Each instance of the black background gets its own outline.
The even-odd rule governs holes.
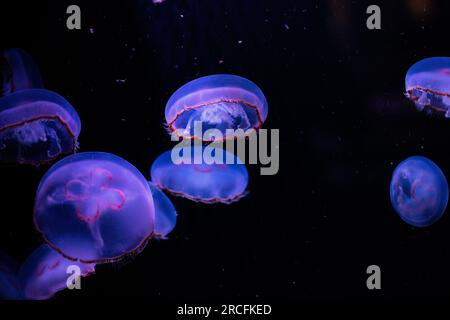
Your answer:
[[[321,300],[326,299],[448,299],[450,282],[449,267],[450,220],[448,214],[432,227],[419,229],[406,225],[391,208],[389,197],[390,176],[396,164],[412,155],[424,155],[436,162],[446,175],[450,177],[449,122],[441,117],[419,113],[403,96],[405,71],[416,61],[429,56],[450,56],[450,7],[443,1],[365,1],[169,0],[157,6],[147,0],[101,1],[0,1],[0,48],[19,47],[29,52],[40,66],[46,87],[66,97],[78,111],[82,120],[81,151],[102,151],[114,153],[130,161],[148,178],[150,165],[159,154],[173,146],[163,126],[165,102],[178,87],[197,77],[219,73],[233,73],[249,78],[261,87],[269,101],[269,115],[264,128],[280,129],[280,172],[274,176],[260,176],[258,166],[250,166],[249,196],[233,205],[203,205],[172,197],[179,214],[178,226],[167,242],[152,241],[139,256],[115,264],[98,266],[96,275],[83,280],[83,290],[59,292],[54,299],[145,298],[154,301],[174,301],[203,300],[220,302],[229,299]],[[0,165],[0,249],[21,262],[42,242],[31,221],[35,189],[48,167]],[[66,27],[66,7],[77,3],[82,9],[82,31],[69,31]],[[366,28],[366,7],[376,3],[382,8],[382,30],[370,31]],[[380,265],[382,272],[382,291],[369,291],[366,287],[366,268],[372,264]]]

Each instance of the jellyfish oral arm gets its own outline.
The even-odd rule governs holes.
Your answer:
[[[209,141],[203,134],[196,133],[192,134],[193,129],[195,132],[195,122],[198,122],[207,127],[219,129],[227,139],[226,131],[236,129],[247,130],[254,129],[256,130],[262,127],[263,121],[262,117],[256,105],[254,105],[242,100],[231,100],[221,99],[193,106],[187,106],[177,113],[171,121],[167,125],[170,132],[174,132],[180,137],[191,139],[205,139]]]
[[[414,102],[418,110],[421,111],[427,106],[431,109],[437,112],[444,112],[448,119],[450,116],[450,93],[442,92],[423,87],[418,86],[408,89],[406,95],[410,100]],[[440,99],[440,105],[437,103],[432,104],[431,97],[434,97],[434,100]]]

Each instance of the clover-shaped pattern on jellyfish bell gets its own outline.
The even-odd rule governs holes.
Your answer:
[[[112,174],[110,171],[100,168],[94,168],[87,177],[83,177],[75,178],[67,182],[65,186],[65,196],[67,200],[72,201],[75,205],[77,217],[81,220],[89,223],[99,220],[101,212],[109,209],[112,211],[117,211],[124,207],[126,199],[125,194],[122,190],[109,186],[112,179]]]

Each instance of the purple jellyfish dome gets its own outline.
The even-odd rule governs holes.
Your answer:
[[[165,239],[170,232],[175,228],[177,219],[177,214],[174,206],[170,200],[153,182],[149,182],[149,186],[152,193],[153,198],[155,207],[155,218],[154,237],[156,238]]]
[[[7,95],[20,90],[38,88],[42,88],[42,79],[39,70],[32,57],[28,55],[24,50],[14,48],[16,49],[10,49],[0,52],[0,97]]]
[[[450,118],[450,57],[435,57],[424,59],[414,64],[408,71],[406,77],[406,95],[410,100],[414,102],[418,110],[421,111],[428,107],[430,111],[444,113],[447,118]]]
[[[448,183],[443,173],[435,163],[425,157],[415,156],[407,159],[398,165],[393,174],[390,189],[390,196],[392,205],[401,218],[409,224],[418,227],[426,227],[438,221],[444,213],[447,206],[449,194]]]
[[[0,300],[19,300],[23,299],[22,292],[18,278],[19,264],[9,256],[2,252],[0,252]]]
[[[246,190],[248,183],[248,173],[244,164],[234,155],[222,150],[222,156],[212,157],[205,152],[209,148],[195,147],[179,148],[175,147],[172,151],[168,151],[164,153],[156,159],[151,168],[151,177],[153,182],[160,188],[166,190],[174,195],[183,197],[197,202],[208,203],[231,203],[237,201],[241,198],[246,195]],[[223,160],[214,162],[212,161],[219,158]],[[225,158],[233,160],[224,162]]]
[[[142,249],[154,232],[154,223],[155,215],[153,199],[148,183],[139,171],[124,159],[108,153],[90,152],[92,153],[81,153],[67,157],[51,167],[42,179],[38,188],[35,201],[34,218],[36,227],[50,246],[67,258],[85,263],[95,263],[110,262],[118,260],[126,255],[137,252]]]
[[[78,145],[77,141],[81,128],[80,118],[72,106],[64,98],[53,92],[41,89],[32,89],[19,91],[0,99],[0,161],[38,164],[51,161],[62,154],[74,152]]]
[[[51,298],[56,292],[66,289],[70,285],[75,284],[76,280],[94,273],[95,271],[95,264],[85,264],[68,260],[58,253],[46,245],[42,245],[32,253],[21,267],[19,273],[19,279],[25,299],[34,300],[43,300]]]
[[[221,140],[229,138],[241,138],[249,135],[246,131],[252,129],[259,129],[263,125],[268,113],[268,106],[265,96],[258,86],[245,78],[233,75],[211,75],[194,80],[179,88],[171,97],[166,105],[165,116],[169,133],[175,133],[178,137],[200,139],[204,141]],[[208,135],[208,129],[216,129],[220,131],[222,139],[216,136],[212,137]],[[241,130],[232,133],[226,129]],[[201,122],[201,130],[197,127]]]

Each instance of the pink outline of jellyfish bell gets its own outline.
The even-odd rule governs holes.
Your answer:
[[[67,282],[69,275],[67,272],[68,267],[75,266],[79,268],[80,273],[79,277],[87,277],[95,273],[95,264],[86,264],[72,261],[64,257],[46,244],[43,244],[31,253],[19,269],[18,276],[24,298],[31,300],[44,300],[52,298],[58,292],[67,288]]]
[[[137,169],[124,159],[111,154],[99,152],[77,153],[60,161],[50,168],[42,179],[36,194],[34,219],[36,228],[42,235],[47,244],[68,259],[85,263],[102,263],[116,261],[127,255],[138,252],[143,249],[150,238],[154,236],[155,228],[155,204],[147,181]]]
[[[150,169],[150,174],[153,182],[160,188],[174,195],[188,199],[195,202],[199,202],[207,204],[219,203],[230,204],[238,201],[247,195],[248,179],[248,172],[244,163],[235,156],[224,150],[223,153],[224,158],[230,158],[231,155],[234,159],[232,164],[218,163],[206,164],[208,163],[195,164],[193,160],[199,149],[204,149],[201,146],[191,147],[191,152],[190,160],[186,159],[189,163],[185,163],[184,156],[179,164],[175,164],[172,160],[171,155],[174,150],[170,150],[163,153],[154,161]]]
[[[202,130],[213,129],[219,129],[222,133],[222,140],[245,138],[250,135],[246,131],[261,128],[268,115],[268,106],[266,98],[260,88],[250,80],[239,76],[227,74],[219,74],[199,78],[187,83],[173,93],[166,105],[165,112],[166,124],[168,132],[184,139],[195,139],[207,142],[219,140],[216,138],[201,136],[196,131],[196,122],[202,123]],[[242,129],[245,134],[228,136],[226,129]]]
[[[420,111],[426,110],[428,112],[444,113],[446,118],[450,118],[450,57],[432,57],[418,61],[410,67],[406,75],[405,81],[406,97],[415,104],[416,108]]]
[[[76,111],[66,99],[54,92],[42,89],[30,89],[16,92],[0,99],[0,161],[37,165],[50,162],[64,154],[73,153],[78,149],[78,139],[81,129],[81,121]]]

